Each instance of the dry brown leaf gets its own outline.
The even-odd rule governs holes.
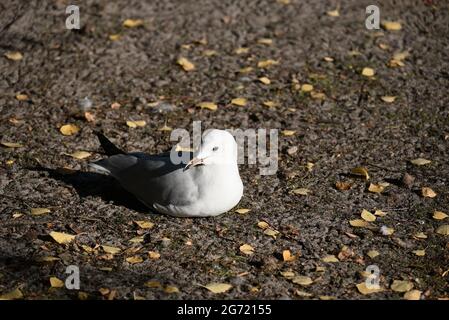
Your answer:
[[[370,77],[374,76],[375,72],[374,69],[368,67],[364,67],[366,68],[363,68],[362,73],[361,73],[363,76]]]
[[[118,41],[121,37],[121,35],[119,34],[113,34],[109,35],[109,40],[114,41]]]
[[[297,132],[294,130],[284,130],[281,132],[283,136],[292,136]]]
[[[51,210],[47,208],[31,208],[30,211],[31,215],[35,215],[36,216],[46,214],[51,212]]]
[[[335,60],[331,57],[327,57],[327,56],[323,58],[324,61],[328,62],[332,62]]]
[[[67,244],[71,242],[75,239],[75,237],[77,236],[64,233],[52,231],[49,234],[57,243],[62,244]]]
[[[144,241],[144,237],[142,234],[141,236],[133,237],[133,238],[129,240],[129,242],[136,243],[140,243]]]
[[[277,104],[279,103],[277,103],[273,101],[265,101],[264,100],[263,105],[270,108],[274,108],[279,105]]]
[[[370,178],[369,174],[367,169],[363,167],[356,167],[351,170],[351,174],[355,175],[362,176],[366,179],[364,180],[369,180]]]
[[[203,53],[204,56],[208,56],[208,57],[212,56],[217,55],[217,51],[213,50],[204,50]]]
[[[275,60],[271,59],[269,59],[267,60],[259,61],[257,65],[258,68],[267,68],[273,65],[275,65],[279,64],[279,62]]]
[[[148,254],[150,259],[156,260],[160,258],[161,254],[160,256],[160,253],[152,251],[149,251]]]
[[[63,281],[56,277],[50,277],[50,283],[51,287],[56,288],[61,288],[65,286],[63,285],[65,285]]]
[[[310,92],[310,96],[314,99],[319,100],[323,100],[327,97],[326,96],[324,93],[315,91],[311,91],[313,92]]]
[[[351,188],[351,184],[347,182],[343,182],[339,181],[337,182],[336,183],[336,188],[341,191],[349,190]]]
[[[69,136],[78,133],[80,130],[81,129],[77,126],[73,124],[65,124],[67,125],[63,125],[60,129],[60,132],[64,135]]]
[[[362,219],[369,222],[374,222],[376,220],[376,216],[374,215],[370,212],[364,209],[363,208],[361,215]]]
[[[447,218],[448,216],[447,214],[441,211],[435,211],[433,215],[433,219],[438,220],[442,220]]]
[[[438,228],[436,231],[438,234],[448,236],[449,234],[449,225],[443,225],[439,227]]]
[[[235,211],[235,212],[241,214],[245,214],[251,211],[251,209],[244,208],[240,208],[236,210]]]
[[[382,193],[384,190],[385,189],[384,186],[380,185],[381,184],[376,184],[370,183],[368,190],[369,191],[375,193]]]
[[[411,160],[411,163],[415,165],[421,166],[422,165],[430,164],[431,162],[432,161],[422,158],[419,158]]]
[[[280,272],[280,274],[284,277],[288,279],[290,279],[294,277],[295,277],[295,273],[293,271],[289,270],[288,271]]]
[[[173,286],[167,286],[164,288],[164,292],[169,294],[178,293],[179,293],[179,289],[177,287]]]
[[[369,226],[369,223],[367,221],[360,219],[356,219],[354,220],[350,220],[349,222],[351,226],[356,227],[363,227],[361,228]]]
[[[254,249],[251,245],[247,244],[244,244],[240,246],[239,249],[241,252],[247,255],[252,255],[254,253]]]
[[[264,234],[272,237],[275,239],[276,239],[276,238],[279,233],[280,232],[271,228],[268,228],[264,230]]]
[[[127,256],[126,261],[131,264],[136,264],[141,263],[143,262],[143,258],[141,256],[136,255],[136,256],[128,257]]]
[[[324,262],[329,263],[334,263],[339,262],[339,259],[334,255],[327,255],[322,258],[323,263]]]
[[[127,19],[123,21],[123,26],[129,28],[133,28],[143,26],[143,20],[141,19]]]
[[[151,221],[141,220],[137,220],[139,221],[134,221],[134,223],[142,229],[150,229],[154,227],[154,223],[150,222]]]
[[[414,235],[415,238],[420,239],[427,239],[427,235],[425,233],[421,232],[417,233]]]
[[[374,213],[374,215],[382,217],[387,215],[388,214],[380,210],[376,210]]]
[[[383,290],[383,289],[379,287],[377,288],[369,288],[367,287],[365,282],[363,282],[361,283],[356,285],[356,286],[358,290],[361,294],[366,295],[374,293],[382,292]]]
[[[146,121],[142,120],[132,121],[133,120],[130,120],[126,121],[127,126],[131,128],[144,127],[146,125]]]
[[[29,100],[29,97],[25,94],[18,94],[14,97],[19,101],[25,101]]]
[[[267,77],[260,77],[258,80],[262,83],[266,85],[269,85],[271,82],[269,78]]]
[[[339,9],[335,9],[333,10],[328,11],[325,13],[329,16],[334,17],[338,17],[340,16],[339,11]]]
[[[117,102],[113,102],[115,103],[112,103],[110,107],[115,110],[120,108],[121,106],[121,104]]]
[[[239,74],[240,73],[246,74],[251,72],[252,70],[253,72],[253,68],[251,67],[244,67],[246,68],[242,68],[239,70]]]
[[[0,142],[0,144],[6,147],[11,148],[19,148],[23,147],[23,145],[19,143],[7,142],[4,141]]]
[[[387,103],[392,103],[396,100],[396,96],[383,96],[382,95],[381,100]]]
[[[437,194],[430,188],[428,187],[423,187],[421,191],[422,191],[422,196],[425,197],[432,198],[436,197]]]
[[[73,158],[81,160],[87,158],[92,155],[91,154],[90,152],[82,151],[76,151],[76,152],[69,154],[66,153],[64,154]]]
[[[402,29],[402,26],[400,22],[388,21],[384,21],[380,24],[382,24],[383,28],[389,31],[398,31]]]
[[[5,53],[5,57],[10,60],[17,61],[21,60],[23,57],[23,56],[20,52],[16,51],[12,52],[9,52]]]
[[[235,52],[237,54],[245,54],[249,52],[249,48],[244,47],[240,47],[236,49]]]
[[[260,38],[262,39],[258,39],[257,42],[257,43],[267,45],[271,45],[273,44],[273,40],[268,38]]]
[[[157,281],[148,281],[143,284],[147,287],[152,288],[158,288],[162,287],[161,283]]]
[[[202,109],[207,109],[212,111],[216,111],[217,109],[217,104],[216,104],[212,102],[201,102],[197,105]]]
[[[235,98],[231,100],[231,104],[239,106],[246,106],[247,102],[247,99],[243,98]]]
[[[270,226],[269,225],[267,222],[263,221],[259,221],[257,225],[257,226],[262,229],[266,229]]]
[[[309,189],[305,188],[298,188],[291,191],[295,194],[300,195],[304,195],[304,196],[308,195],[311,191]]]
[[[297,258],[291,254],[290,250],[283,250],[282,254],[283,258],[284,261],[287,262],[293,261]]]
[[[367,252],[367,254],[370,258],[374,259],[375,257],[379,256],[379,252],[376,250],[371,250]]]
[[[204,286],[203,287],[207,289],[213,293],[217,294],[218,293],[224,293],[228,291],[232,288],[232,285],[225,283],[210,283]]]
[[[426,255],[426,251],[424,250],[413,250],[415,251],[411,251],[417,256],[424,256]]]
[[[303,286],[307,286],[313,283],[313,281],[310,277],[306,276],[296,276],[290,280],[294,283]]]
[[[413,284],[413,283],[409,281],[399,280],[394,280],[390,287],[393,291],[398,292],[406,292],[412,290],[414,285]]]
[[[10,300],[21,299],[23,298],[23,294],[19,288],[16,289],[7,293],[3,294],[0,295],[0,300]]]
[[[104,252],[111,254],[117,254],[121,252],[121,249],[116,247],[104,245],[101,246]]]
[[[301,87],[301,91],[306,92],[310,92],[314,89],[313,85],[309,84],[303,84]]]
[[[193,70],[195,69],[195,65],[186,58],[184,57],[179,57],[177,61],[178,65],[180,65],[184,70],[188,72]]]
[[[405,293],[404,295],[404,299],[409,300],[420,300],[422,292],[419,290],[418,290],[414,289],[416,290],[411,290]]]

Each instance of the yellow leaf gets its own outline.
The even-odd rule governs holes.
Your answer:
[[[385,29],[389,31],[398,31],[402,29],[402,27],[401,23],[397,22],[389,21],[384,21],[381,23],[384,28]]]
[[[374,259],[375,257],[379,256],[379,252],[376,250],[371,250],[367,252],[367,254],[370,258]]]
[[[56,288],[60,288],[64,287],[64,282],[56,277],[51,277],[50,279],[50,283],[51,287]]]
[[[138,225],[140,228],[145,229],[150,229],[154,227],[154,223],[153,223],[149,221],[144,220],[140,220],[138,221],[134,221],[134,223]]]
[[[263,105],[270,108],[273,108],[277,106],[277,103],[273,101],[265,101],[264,100]]]
[[[126,121],[127,126],[131,128],[133,128],[142,127],[146,125],[146,121],[142,120],[133,121],[129,120],[131,121]]]
[[[381,100],[387,103],[392,103],[396,100],[396,96],[383,96],[382,95]]]
[[[376,184],[370,183],[368,190],[369,191],[375,193],[379,193],[383,192],[385,188],[383,188],[385,187],[379,184]]]
[[[5,53],[5,57],[10,60],[17,61],[21,60],[23,57],[23,56],[20,52],[16,51],[14,52],[9,52]]]
[[[410,290],[404,294],[404,299],[409,300],[420,300],[422,291],[417,290]]]
[[[362,75],[368,77],[370,77],[374,76],[375,72],[374,69],[367,67],[365,67],[362,71]]]
[[[311,97],[314,99],[320,100],[324,100],[326,97],[326,95],[324,93],[315,91],[311,91],[313,92],[310,92]]]
[[[129,240],[130,242],[135,243],[140,243],[144,241],[144,236],[139,236],[135,237]]]
[[[259,221],[257,225],[259,225],[257,226],[262,229],[266,229],[270,226],[269,225],[267,222],[263,221]]]
[[[64,135],[69,136],[78,133],[80,129],[79,127],[73,124],[65,124],[67,125],[63,125],[60,129],[60,132]]]
[[[283,136],[292,136],[297,132],[294,130],[284,130],[281,132]]]
[[[249,52],[249,48],[244,47],[240,47],[236,49],[235,52],[237,54],[245,54]]]
[[[264,234],[272,237],[275,239],[276,239],[276,238],[279,233],[280,232],[271,228],[268,228],[264,230]]]
[[[143,284],[147,287],[152,288],[160,288],[162,285],[161,286],[160,282],[156,281],[148,281]]]
[[[327,57],[327,56],[323,58],[324,61],[328,62],[332,62],[335,60],[331,57]]]
[[[31,208],[30,212],[32,216],[33,215],[41,215],[46,214],[51,212],[51,210],[47,208]]]
[[[338,258],[334,255],[327,255],[322,258],[323,263],[324,262],[329,263],[334,263],[339,262]]]
[[[279,64],[279,62],[275,60],[272,59],[268,59],[268,60],[259,61],[257,65],[259,69],[260,68],[267,68],[273,65],[275,65]]]
[[[337,9],[333,10],[331,10],[326,12],[327,15],[333,17],[339,17],[339,10]]]
[[[116,247],[104,245],[101,246],[104,252],[111,254],[117,254],[122,251],[121,250],[121,249]]]
[[[431,161],[423,158],[416,158],[418,159],[411,160],[411,163],[415,165],[420,165],[418,166],[429,164],[431,163]]]
[[[447,218],[448,216],[448,215],[441,211],[435,211],[433,215],[433,219],[438,220],[442,220]]]
[[[373,288],[369,288],[367,287],[365,282],[363,282],[361,283],[356,285],[356,286],[358,290],[361,294],[366,295],[374,293],[381,292],[384,290],[377,286],[377,288],[376,289],[373,285]]]
[[[23,145],[19,143],[7,142],[0,142],[0,144],[1,144],[6,147],[11,148],[19,148],[23,147]]]
[[[26,101],[30,98],[25,94],[18,94],[15,96],[18,101]]]
[[[205,50],[204,52],[203,50],[203,55],[207,56],[209,56],[207,57],[212,56],[217,54],[217,51],[213,50]]]
[[[351,226],[356,227],[363,227],[361,228],[369,226],[369,223],[367,221],[359,219],[354,219],[356,220],[350,220],[349,222]]]
[[[370,178],[369,174],[367,169],[363,167],[355,167],[357,168],[353,168],[351,171],[352,174],[355,175],[363,176],[366,179],[364,180],[369,180]]]
[[[427,239],[427,235],[422,232],[418,232],[420,233],[416,233],[414,236],[415,238],[422,239]]]
[[[291,281],[296,284],[302,285],[303,286],[307,286],[313,283],[313,281],[310,277],[306,276],[295,276]]]
[[[381,48],[383,50],[387,50],[391,47],[390,46],[384,43],[379,43],[379,48]]]
[[[323,300],[333,300],[337,299],[333,296],[322,295],[318,297],[320,298],[318,299]]]
[[[438,228],[436,231],[438,234],[445,235],[445,236],[449,235],[449,225],[443,225],[439,227]]]
[[[251,211],[251,209],[244,208],[240,208],[236,210],[235,211],[235,212],[241,214],[245,214]]]
[[[241,68],[239,71],[239,73],[243,73],[245,74],[250,72],[254,69],[251,67],[244,67],[246,68]]]
[[[179,293],[179,289],[177,287],[173,286],[166,286],[164,290],[164,292],[170,294],[175,293]]]
[[[126,258],[126,261],[131,264],[136,264],[141,263],[143,262],[143,258],[141,256],[135,255],[137,256],[134,256]]]
[[[139,27],[143,25],[143,20],[141,19],[126,19],[125,21],[124,19],[123,25],[124,27],[131,28]]]
[[[57,243],[62,244],[67,244],[71,242],[75,239],[75,237],[77,236],[64,233],[52,231],[49,234]]]
[[[260,77],[258,80],[262,83],[266,85],[269,85],[271,82],[269,78],[267,77]]]
[[[412,251],[416,256],[425,256],[426,253],[425,250],[416,250]]]
[[[308,195],[311,191],[309,189],[305,188],[298,188],[291,191],[295,194],[302,195]]]
[[[212,102],[201,102],[197,105],[202,109],[208,109],[213,111],[217,110],[217,104],[216,104]]]
[[[293,261],[297,258],[295,256],[291,255],[291,254],[290,250],[283,250],[282,254],[283,258],[284,261],[287,262]]]
[[[71,154],[64,154],[77,159],[84,159],[90,156],[91,156],[91,154],[90,152],[82,151],[77,151]]]
[[[214,293],[224,293],[231,289],[232,287],[232,285],[224,283],[210,283],[204,286],[203,287]]]
[[[160,258],[161,254],[160,256],[160,253],[152,251],[149,251],[148,254],[150,258],[155,260]]]
[[[19,288],[16,289],[10,292],[0,295],[0,300],[8,300],[21,299],[23,298],[23,294]]]
[[[247,102],[247,99],[243,98],[235,98],[231,100],[231,103],[238,106],[246,106]]]
[[[11,216],[15,219],[20,218],[22,215],[23,217],[23,214],[18,212],[15,213]]]
[[[283,271],[285,272],[280,272],[280,274],[284,277],[288,279],[290,279],[294,277],[295,277],[295,273],[291,271]]]
[[[244,244],[240,246],[239,249],[241,252],[247,255],[252,255],[254,253],[254,249],[251,245],[247,244]]]
[[[310,162],[307,162],[306,167],[308,170],[308,171],[312,171],[313,168],[315,164]]]
[[[301,87],[301,91],[305,92],[309,92],[313,90],[314,89],[313,85],[309,84],[303,84]]]
[[[121,37],[121,35],[119,34],[112,34],[110,35],[109,36],[109,40],[114,41],[116,41],[120,39]]]
[[[437,194],[430,188],[428,187],[423,187],[422,190],[422,196],[425,197],[433,198],[436,197]]]
[[[380,210],[376,210],[374,214],[374,215],[379,216],[381,216],[382,217],[387,215],[388,214]]]
[[[257,42],[257,43],[267,45],[272,45],[273,41],[272,39],[266,38],[260,38],[262,39],[258,39]]]
[[[412,287],[414,286],[412,282],[408,281],[398,280],[394,280],[392,284],[391,285],[391,289],[396,292],[405,292],[409,291],[414,288]]]
[[[195,65],[186,58],[182,57],[181,57],[179,58],[178,58],[177,62],[186,72],[191,71],[195,69]]]
[[[374,215],[370,212],[364,209],[363,208],[361,215],[362,219],[369,222],[372,222],[376,220],[376,216]]]

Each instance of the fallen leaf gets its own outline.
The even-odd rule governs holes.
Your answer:
[[[297,132],[294,130],[284,130],[281,132],[283,136],[292,136]]]
[[[315,164],[310,162],[307,162],[306,165],[306,169],[307,167],[308,171],[312,171],[313,168]]]
[[[160,258],[161,254],[160,256],[160,253],[152,251],[149,251],[148,254],[150,259],[156,260]]]
[[[239,74],[240,73],[246,74],[249,73],[254,69],[251,67],[244,67],[246,68],[242,68],[239,70]]]
[[[398,292],[405,292],[409,291],[414,288],[412,287],[414,286],[412,282],[408,281],[398,280],[394,280],[390,287],[393,291]]]
[[[302,285],[303,286],[307,286],[313,283],[313,281],[310,277],[306,276],[296,276],[290,280],[296,284]]]
[[[152,288],[158,288],[162,287],[161,283],[157,281],[148,281],[143,284],[147,287]]]
[[[318,297],[320,298],[318,299],[323,300],[334,300],[337,298],[333,296],[322,295]]]
[[[423,187],[421,191],[422,191],[422,196],[425,197],[432,198],[436,197],[437,194],[430,188],[428,187]]]
[[[0,300],[8,300],[21,299],[23,298],[23,294],[19,288],[16,289],[10,292],[0,295]]]
[[[290,250],[283,250],[282,254],[283,258],[284,261],[287,262],[293,261],[297,258],[295,256],[291,255],[291,254]]]
[[[422,239],[427,239],[427,235],[422,232],[418,232],[420,233],[416,233],[414,236],[415,238]]]
[[[337,182],[336,183],[336,188],[341,191],[349,190],[351,188],[351,184],[347,182],[343,182],[339,181]]]
[[[258,39],[257,42],[257,43],[267,45],[271,45],[273,44],[273,40],[268,38],[260,38],[262,39]]]
[[[375,214],[373,215],[380,216],[382,217],[387,215],[388,214],[380,210],[377,210],[373,213]]]
[[[323,58],[324,61],[328,62],[332,62],[335,60],[331,57],[327,57],[327,56]]]
[[[137,220],[139,221],[135,221],[133,222],[137,225],[142,229],[150,229],[154,227],[154,223],[150,222],[151,221],[141,220]]]
[[[329,263],[334,263],[339,262],[338,258],[334,255],[327,255],[322,258],[323,263],[324,262]]]
[[[117,254],[122,251],[121,250],[121,249],[116,247],[104,245],[101,246],[104,252],[111,254]]]
[[[404,294],[404,299],[409,300],[420,300],[422,291],[418,290],[410,290]]]
[[[119,34],[113,34],[109,35],[109,40],[114,41],[118,41],[121,37],[121,35]]]
[[[50,283],[51,287],[56,288],[60,288],[64,287],[64,282],[58,278],[56,277],[50,277]]]
[[[86,111],[85,113],[84,111],[84,116],[86,120],[86,121],[90,122],[94,122],[95,120],[95,115],[93,113]]]
[[[363,68],[362,73],[363,76],[370,77],[374,76],[375,72],[374,69],[368,67],[364,67],[366,68]]]
[[[280,232],[271,228],[268,228],[264,230],[264,234],[272,237],[275,239],[276,239],[276,238],[279,233]]]
[[[443,225],[439,227],[438,228],[436,231],[438,234],[445,235],[445,236],[449,235],[449,225]]]
[[[401,23],[397,22],[389,21],[384,21],[380,24],[382,24],[383,28],[389,31],[398,31],[402,29],[402,27]]]
[[[235,52],[237,54],[245,54],[249,52],[249,48],[244,47],[240,47],[236,49]]]
[[[241,252],[247,255],[252,255],[254,253],[254,249],[251,245],[247,244],[244,244],[240,246],[239,249]]]
[[[1,144],[6,147],[11,148],[19,148],[23,147],[23,145],[19,143],[7,142],[0,142],[0,144]]]
[[[441,211],[435,211],[433,215],[433,219],[438,220],[442,220],[447,218],[448,216],[448,215]]]
[[[334,10],[327,11],[326,13],[328,16],[335,17],[339,17],[340,13],[339,15],[339,11],[338,9],[334,9]]]
[[[9,52],[5,53],[5,57],[10,60],[17,61],[21,60],[23,57],[23,56],[20,52],[16,51],[12,52]]]
[[[315,91],[311,91],[313,92],[310,92],[310,96],[314,99],[319,100],[323,100],[327,97],[326,96],[324,93]]]
[[[235,211],[235,212],[241,214],[245,214],[251,211],[251,209],[244,208],[240,208],[236,210]]]
[[[362,176],[366,179],[364,180],[369,180],[370,178],[369,174],[367,169],[363,167],[356,167],[351,170],[351,174],[355,175]]]
[[[166,286],[164,290],[164,292],[170,294],[175,293],[179,293],[179,289],[177,287],[173,286]]]
[[[294,277],[295,277],[295,273],[292,271],[283,271],[285,272],[280,272],[280,274],[284,277],[288,279],[290,279]]]
[[[115,103],[112,103],[110,107],[115,110],[120,108],[121,106],[121,104],[117,102],[113,102]]]
[[[179,58],[178,58],[177,62],[186,72],[191,71],[195,69],[195,65],[186,58],[182,57],[181,57]]]
[[[416,158],[418,159],[411,160],[411,163],[415,165],[420,165],[418,166],[429,164],[431,163],[431,161],[423,158]]]
[[[143,236],[138,236],[131,239],[129,241],[133,243],[140,243],[144,241],[144,236],[142,235]]]
[[[271,82],[269,78],[267,77],[260,77],[258,80],[262,83],[266,85],[269,85]]]
[[[46,214],[51,212],[51,210],[47,208],[31,208],[30,212],[31,214],[32,215],[36,215],[34,216]]]
[[[267,60],[259,61],[257,65],[259,69],[260,68],[267,68],[273,65],[275,65],[279,64],[279,62],[275,60],[269,59]]]
[[[217,54],[217,51],[213,50],[204,50],[203,53],[204,56],[208,56],[209,57]]]
[[[14,97],[19,101],[26,101],[30,98],[25,94],[18,94]]]
[[[360,219],[356,219],[354,220],[350,220],[349,223],[351,226],[356,227],[363,227],[361,228],[369,226],[369,223],[367,221]]]
[[[63,125],[60,129],[60,131],[63,135],[68,136],[78,133],[80,129],[79,127],[73,124],[65,124],[67,125]]]
[[[301,87],[301,91],[305,92],[309,92],[313,90],[314,89],[313,85],[309,84],[303,84]]]
[[[224,283],[210,283],[204,286],[203,287],[207,289],[213,293],[217,294],[218,293],[224,293],[231,289],[232,287],[232,285]]]
[[[129,120],[130,121],[126,121],[127,126],[131,128],[144,127],[146,125],[146,121],[142,120],[133,121]]]
[[[71,242],[75,239],[75,237],[77,236],[64,233],[52,231],[49,234],[57,243],[62,244],[67,244]]]
[[[396,96],[383,96],[382,95],[381,100],[387,103],[392,103],[396,100]]]
[[[216,104],[212,102],[201,102],[197,105],[202,109],[208,109],[213,111],[217,110],[217,104]]]
[[[425,256],[426,252],[425,250],[416,250],[412,251],[416,256]]]
[[[22,215],[24,214],[17,212],[12,215],[13,219],[16,219],[22,217],[20,216],[24,216]]]
[[[259,221],[257,225],[257,226],[262,229],[266,229],[270,226],[269,225],[267,222],[263,221]]]
[[[231,100],[231,102],[233,105],[242,106],[246,106],[247,102],[247,99],[243,98],[235,98]]]
[[[69,154],[64,154],[73,158],[78,159],[84,159],[90,156],[91,156],[91,154],[90,152],[82,151],[76,151],[76,152]]]
[[[386,226],[382,226],[380,229],[380,230],[382,234],[383,235],[388,236],[393,234],[395,230],[392,228],[390,228]]]
[[[375,257],[379,256],[379,252],[376,250],[371,250],[367,252],[367,254],[370,258],[374,259]]]
[[[264,100],[263,105],[270,108],[275,108],[278,104],[276,102],[272,101],[265,101]]]
[[[365,282],[363,282],[361,283],[356,285],[356,286],[358,290],[361,294],[366,295],[374,293],[382,292],[383,290],[383,289],[377,286],[377,288],[369,288],[367,287]]]
[[[298,188],[291,191],[295,194],[302,195],[306,196],[307,195],[311,192],[309,189],[305,188]]]
[[[362,219],[369,222],[374,222],[376,220],[376,216],[374,215],[370,212],[364,209],[363,208],[361,215]]]
[[[376,184],[370,183],[368,190],[369,191],[375,193],[381,193],[383,192],[385,188],[381,185],[380,184]]]
[[[124,19],[123,25],[124,27],[131,28],[139,27],[143,25],[143,20],[141,19],[126,19],[125,21]]]
[[[52,262],[61,260],[60,258],[51,256],[43,256],[45,257],[38,258],[37,261],[42,262]]]
[[[387,50],[391,47],[387,44],[383,43],[379,43],[378,47],[379,45],[379,49],[380,48],[383,50]]]
[[[136,264],[141,263],[143,262],[143,258],[141,256],[136,255],[136,256],[128,257],[127,256],[126,261],[131,264]]]

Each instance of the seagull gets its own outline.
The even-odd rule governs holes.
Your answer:
[[[170,157],[170,153],[151,155],[139,152],[135,153],[126,153],[118,148],[101,133],[95,132],[103,148],[109,157],[90,164],[95,170],[113,177],[121,184],[123,188],[135,196],[148,207],[153,209],[160,213],[178,217],[207,217],[220,215],[230,210],[238,204],[243,194],[243,184],[240,177],[237,161],[237,144],[232,134],[224,130],[213,129],[207,131],[203,134],[200,147],[194,152],[187,152],[190,160],[187,164],[174,164]]]

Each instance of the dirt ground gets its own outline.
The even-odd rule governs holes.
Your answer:
[[[79,1],[82,30],[68,31],[65,26],[67,0],[21,1],[2,1],[0,16],[0,141],[23,144],[19,149],[0,146],[0,295],[19,288],[25,299],[330,299],[402,299],[404,294],[390,289],[394,280],[406,280],[423,293],[421,299],[448,298],[449,238],[435,231],[449,221],[433,219],[434,210],[449,213],[449,58],[449,7],[447,1],[380,1],[381,20],[399,21],[403,28],[398,31],[365,29],[365,8],[373,1],[279,1],[273,0]],[[111,178],[91,172],[88,162],[104,157],[92,129],[101,130],[116,144],[128,151],[162,152],[171,148],[170,133],[159,129],[165,126],[190,129],[194,120],[201,120],[203,128],[270,128],[296,131],[292,136],[279,135],[279,169],[276,175],[260,176],[256,165],[240,165],[245,191],[238,208],[252,209],[244,215],[231,211],[215,218],[187,219],[151,214]],[[369,265],[379,266],[381,292],[363,296],[355,285],[364,282],[364,272]],[[67,265],[80,267],[80,291],[50,287],[50,276],[64,280]],[[367,227],[352,227],[348,221],[360,218],[362,210],[386,212]],[[232,284],[231,290],[216,295],[201,286],[214,282]],[[52,230],[77,236],[70,244],[59,244],[48,235]],[[369,182],[349,174],[354,167],[365,167],[371,176]],[[313,279],[313,283],[305,286],[293,282],[286,271]],[[81,110],[84,96],[93,101],[89,111],[95,121],[87,121]],[[185,72],[176,62],[182,55],[196,66],[194,71]],[[66,137],[59,130],[63,124],[75,124],[81,131]],[[410,52],[398,67],[389,66],[395,52]],[[368,191],[369,183],[390,182],[381,194]],[[128,29],[121,25],[128,18],[143,20],[143,26]],[[200,101],[213,101],[219,106],[216,111],[195,107]],[[268,236],[257,224],[263,220],[280,234]],[[82,161],[65,155],[82,150],[93,154]],[[146,120],[145,127],[129,128],[127,120]],[[229,103],[235,97],[245,97],[249,103],[243,107]],[[155,227],[141,230],[134,221],[149,220]],[[254,254],[246,255],[238,249],[243,243],[253,246]],[[436,198],[422,197],[422,186],[436,191]],[[107,255],[100,245],[119,247],[121,252]],[[6,58],[5,53],[19,51],[24,57],[17,61]],[[256,65],[268,58],[279,62],[265,69]],[[418,167],[409,161],[420,157],[432,162]],[[31,215],[31,208],[49,208],[51,213]],[[373,77],[362,76],[364,66],[376,70]],[[282,251],[289,250],[295,259],[283,262]],[[314,86],[312,94],[299,89],[305,82]],[[350,190],[338,190],[336,182],[349,182]],[[292,193],[297,187],[311,190],[306,196]],[[394,234],[383,235],[380,227],[394,228]],[[393,104],[381,100],[382,96],[397,96]],[[125,259],[137,256],[143,258],[141,263],[131,263]],[[322,261],[327,254],[337,257],[334,263]],[[264,75],[272,81],[267,86],[257,80]],[[325,13],[339,7],[338,18]],[[277,101],[277,107],[268,108],[264,101]],[[160,253],[160,259],[150,258],[148,251]],[[372,249],[380,253],[376,258],[367,256]],[[235,53],[239,47],[249,48],[248,52]],[[21,101],[15,97],[20,93],[29,96]],[[425,250],[425,256],[417,256],[415,250]],[[415,236],[422,231],[428,238],[424,239]],[[121,37],[113,41],[108,36],[117,34]],[[272,43],[261,43],[260,39],[272,39]],[[254,68],[246,73],[239,72],[246,67]],[[117,101],[121,108],[110,108]],[[135,243],[129,240],[141,236]]]

